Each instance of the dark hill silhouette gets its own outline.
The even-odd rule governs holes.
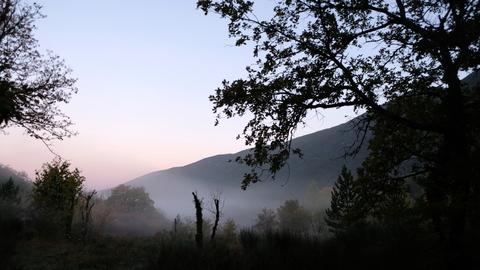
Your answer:
[[[346,123],[294,139],[291,144],[295,148],[300,148],[304,154],[302,159],[295,156],[289,161],[289,165],[280,171],[276,177],[275,181],[267,180],[263,182],[253,184],[245,190],[241,190],[241,184],[244,174],[251,169],[245,165],[239,164],[233,161],[236,157],[246,155],[251,150],[245,150],[235,154],[226,154],[209,157],[188,165],[155,172],[142,176],[130,181],[124,184],[135,186],[144,186],[158,207],[161,207],[171,219],[178,213],[182,215],[194,215],[191,191],[195,191],[208,202],[211,192],[222,188],[225,201],[225,215],[230,216],[234,213],[235,219],[239,220],[238,214],[243,216],[244,222],[247,217],[253,220],[262,207],[266,207],[275,209],[287,199],[303,199],[306,190],[311,181],[315,181],[320,188],[334,185],[344,163],[354,172],[367,155],[366,146],[362,148],[355,158],[343,158],[344,154],[356,139],[356,134],[352,127],[353,120]]]
[[[1,164],[0,165],[0,185],[4,183],[10,179],[11,177],[14,182],[16,186],[17,184],[20,188],[20,191],[23,192],[29,191],[32,187],[32,183],[25,172],[19,172],[8,166]]]

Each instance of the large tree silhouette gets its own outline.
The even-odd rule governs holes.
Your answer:
[[[0,2],[0,130],[13,126],[21,127],[31,136],[41,140],[45,143],[54,139],[62,139],[76,134],[68,128],[72,125],[71,120],[58,109],[58,103],[68,103],[71,97],[77,90],[74,85],[76,79],[69,77],[71,71],[59,57],[49,51],[45,57],[37,49],[39,45],[33,35],[35,20],[43,18],[39,4],[25,4],[20,0],[6,0]]]
[[[253,55],[259,59],[254,65],[247,67],[248,77],[224,83],[210,98],[219,117],[252,116],[242,133],[246,143],[254,146],[253,152],[236,160],[251,166],[252,170],[244,176],[243,187],[266,178],[261,176],[266,172],[272,177],[285,165],[292,153],[301,154],[299,149],[291,149],[290,143],[298,125],[302,125],[309,111],[351,106],[355,109],[366,109],[368,113],[363,122],[358,122],[359,134],[357,147],[363,143],[363,134],[375,124],[374,136],[379,137],[370,146],[376,149],[365,165],[364,175],[375,181],[364,181],[364,185],[375,185],[380,194],[389,188],[402,185],[402,181],[411,176],[424,190],[423,200],[428,207],[423,208],[424,220],[438,224],[438,237],[443,238],[449,250],[449,267],[458,269],[466,265],[466,231],[478,205],[479,165],[479,124],[480,93],[478,83],[467,85],[461,82],[462,75],[479,69],[480,63],[480,5],[478,1],[460,0],[432,1],[410,0],[383,1],[379,0],[354,1],[340,0],[296,0],[282,1],[275,5],[271,18],[259,19],[254,12],[254,3],[250,1],[234,0],[215,1],[199,0],[196,5],[206,13],[213,12],[229,20],[229,35],[236,39],[237,47],[253,42]],[[376,169],[369,170],[373,163],[383,164]],[[385,164],[378,157],[390,159]]]

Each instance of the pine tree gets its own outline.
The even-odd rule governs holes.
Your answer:
[[[18,196],[19,190],[19,186],[15,184],[12,178],[10,176],[9,180],[4,183],[0,186],[0,202],[3,203],[18,204],[20,201],[20,197]]]
[[[357,212],[356,205],[359,199],[358,195],[355,191],[355,180],[349,169],[348,171],[345,165],[344,165],[340,174],[333,188],[331,204],[330,208],[326,210],[327,217],[325,219],[325,223],[332,228],[331,231],[334,232],[345,229],[350,226],[358,222],[361,218],[361,213]]]

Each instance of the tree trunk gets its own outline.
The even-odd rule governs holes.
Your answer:
[[[219,221],[220,215],[219,205],[219,201],[218,199],[214,199],[215,211],[215,220],[214,225],[212,229],[211,241],[213,241],[216,233]]]
[[[196,226],[197,232],[195,236],[195,240],[197,245],[197,248],[200,252],[203,248],[203,218],[201,201],[198,198],[196,193],[192,191],[192,194],[194,198],[194,202],[196,210]]]

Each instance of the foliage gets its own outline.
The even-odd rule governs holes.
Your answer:
[[[260,233],[264,233],[275,230],[277,228],[278,224],[277,215],[273,209],[267,209],[266,207],[262,208],[262,212],[258,214],[256,221],[255,219],[255,224],[253,228]]]
[[[4,215],[2,212],[0,215],[0,255],[0,269],[9,269],[9,267],[12,263],[12,259],[16,247],[22,238],[21,233],[23,229],[24,225],[21,219],[18,217]],[[3,213],[3,209],[1,209]]]
[[[109,225],[113,222],[115,218],[114,216],[112,207],[108,206],[105,201],[105,199],[98,196],[97,195],[94,199],[95,206],[92,210],[92,229],[96,234],[102,235],[106,232]]]
[[[177,215],[177,216],[174,220],[173,228],[174,238],[189,239],[194,239],[195,231],[195,223],[192,219],[188,218],[182,219],[180,215]]]
[[[330,187],[326,187],[320,190],[316,182],[312,181],[307,188],[306,192],[305,193],[305,198],[304,207],[308,210],[314,211],[328,207],[330,205],[331,199],[332,188]]]
[[[12,178],[10,177],[8,181],[0,185],[0,202],[6,204],[18,204],[20,201],[20,197],[18,197],[19,193],[19,186],[15,184]]]
[[[11,178],[14,182],[19,188],[19,195],[22,197],[25,193],[29,193],[30,192],[32,187],[32,183],[28,176],[25,172],[19,172],[6,165],[0,164],[0,184],[2,184],[9,180]]]
[[[279,227],[281,230],[294,231],[292,232],[304,233],[309,231],[310,227],[311,213],[307,210],[302,207],[297,200],[288,200],[277,209],[277,213],[279,222]]]
[[[317,207],[318,207],[319,203],[318,201],[319,201],[318,195],[320,191],[315,181],[312,181],[307,188],[306,192],[305,193],[305,198],[304,207],[309,210],[311,210]]]
[[[57,103],[68,103],[71,97],[78,90],[73,86],[76,80],[69,77],[71,71],[59,57],[49,52],[45,58],[37,49],[39,45],[32,32],[35,28],[34,21],[45,17],[41,12],[41,6],[35,3],[31,4],[25,4],[20,0],[6,0],[0,2],[0,130],[13,126],[23,127],[27,134],[45,142],[54,139],[62,139],[76,134],[68,129],[72,123],[69,118],[62,113],[58,107]]]
[[[357,203],[360,199],[359,195],[356,191],[355,180],[353,176],[346,166],[344,165],[340,174],[333,188],[331,206],[326,212],[328,218],[325,218],[327,225],[331,227],[333,231],[342,230],[362,220],[361,219],[366,217],[365,213],[362,213],[363,208],[357,209],[356,207],[360,205]]]
[[[170,232],[159,232],[150,237],[126,236],[101,236],[95,235],[80,245],[70,242],[38,238],[28,242],[22,240],[17,244],[9,265],[1,269],[157,269],[309,269],[314,265],[320,265],[326,269],[358,269],[360,265],[368,265],[368,269],[446,269],[445,258],[436,245],[426,246],[420,245],[425,239],[423,232],[406,228],[396,228],[392,230],[378,226],[364,226],[328,238],[284,231],[272,231],[261,235],[249,230],[240,230],[238,246],[221,241],[206,244],[202,253],[198,252],[194,239],[174,238]],[[1,224],[0,236],[6,227]],[[476,267],[480,266],[478,257]]]
[[[228,218],[224,223],[222,226],[222,234],[223,240],[224,238],[227,243],[234,243],[236,240],[236,233],[238,225],[235,222],[232,218]]]
[[[474,117],[480,113],[479,108],[474,106],[464,111],[464,116],[465,126],[456,128],[452,118],[449,124],[443,121],[441,102],[435,98],[428,99],[411,97],[407,99],[391,100],[385,107],[399,114],[403,114],[413,119],[429,119],[432,125],[443,128],[449,125],[448,129],[463,129],[462,134],[448,131],[444,132],[435,132],[413,129],[390,120],[380,115],[371,114],[366,116],[367,121],[376,123],[371,128],[373,136],[369,144],[370,154],[359,169],[358,191],[362,198],[358,203],[363,205],[368,204],[374,216],[390,226],[413,221],[424,224],[425,234],[433,231],[450,258],[449,268],[467,268],[472,259],[466,250],[466,244],[472,240],[465,236],[479,233],[477,227],[472,225],[479,217],[475,210],[480,206],[478,199],[480,195],[477,188],[479,184],[479,150],[476,146],[479,134],[478,123]],[[477,99],[471,95],[478,95],[478,85],[461,85],[466,99]],[[414,201],[408,194],[415,188],[422,190]],[[479,76],[478,72],[468,77]]]
[[[415,214],[422,217],[424,223],[431,223],[437,236],[446,247],[450,258],[449,267],[457,269],[466,268],[472,258],[467,258],[466,237],[472,228],[469,223],[478,219],[479,196],[479,130],[480,95],[478,80],[469,85],[461,82],[461,77],[480,68],[480,6],[476,0],[445,1],[385,1],[377,0],[355,1],[340,0],[330,1],[297,0],[276,2],[271,18],[263,19],[253,13],[254,5],[253,1],[233,0],[214,1],[199,0],[196,5],[206,13],[213,12],[229,20],[229,35],[236,39],[237,46],[253,43],[253,55],[259,59],[254,65],[247,67],[248,77],[230,82],[226,80],[211,98],[217,118],[252,115],[243,132],[246,143],[254,146],[253,152],[236,160],[252,167],[252,171],[244,176],[243,188],[260,180],[265,170],[273,177],[286,163],[291,153],[300,153],[299,149],[291,149],[291,140],[298,125],[302,124],[310,111],[348,106],[358,109],[367,109],[367,116],[356,122],[358,137],[349,154],[355,154],[364,142],[366,132],[372,131],[374,138],[370,143],[370,156],[359,173],[361,186],[359,190],[364,205],[376,209],[383,198],[392,198],[405,192],[405,179],[410,178],[424,190]]]
[[[311,212],[311,231],[317,234],[324,233],[324,229],[326,228],[326,224],[325,219],[326,215],[325,211],[330,205],[332,197],[333,187],[326,187],[320,190],[317,185],[315,181],[312,181],[308,187],[305,193],[304,207]]]
[[[150,199],[149,194],[146,192],[144,187],[134,187],[122,184],[112,189],[111,194],[105,201],[105,207],[102,213],[105,217],[105,221],[110,223],[108,227],[111,232],[122,234],[131,234],[152,235],[157,231],[166,226],[166,219],[162,214],[158,212],[154,206],[154,201]]]
[[[34,183],[34,188],[31,195],[35,204],[39,207],[43,209],[48,217],[57,222],[64,228],[67,239],[71,238],[72,221],[74,216],[74,211],[79,199],[85,179],[78,168],[70,170],[70,163],[63,161],[59,158],[55,158],[51,163],[45,163],[40,171],[36,171],[36,180]]]
[[[141,186],[142,187],[134,187],[127,185],[122,184],[111,190],[111,195],[106,201],[107,205],[114,206],[117,212],[122,212],[127,213],[132,212],[136,212],[146,214],[156,211],[154,207],[154,201],[150,199],[149,194],[145,192],[145,188]]]
[[[302,123],[309,110],[335,108],[352,105],[355,109],[365,108],[407,127],[441,133],[445,132],[434,126],[436,120],[445,121],[445,118],[437,117],[425,119],[411,118],[381,106],[381,102],[400,99],[407,101],[415,96],[420,96],[420,100],[430,102],[434,96],[443,101],[451,94],[450,100],[442,105],[445,109],[444,114],[458,114],[457,120],[469,107],[476,106],[475,99],[469,100],[465,108],[453,107],[447,108],[465,95],[461,90],[459,77],[462,71],[471,71],[480,66],[480,59],[478,55],[480,30],[471,31],[480,16],[475,1],[461,1],[456,4],[445,2],[399,1],[392,3],[381,1],[281,1],[274,8],[273,17],[268,20],[262,20],[253,13],[254,3],[250,1],[199,1],[196,5],[206,13],[213,12],[229,19],[229,32],[231,37],[236,38],[236,45],[241,46],[250,42],[254,43],[253,54],[259,59],[254,66],[247,67],[248,79],[239,79],[232,82],[225,81],[210,99],[214,104],[214,111],[229,118],[237,115],[242,116],[249,110],[254,115],[244,130],[246,143],[255,145],[253,154],[240,159],[255,168],[270,164],[269,171],[274,174],[284,165],[290,153],[289,142],[297,125]],[[245,177],[244,186],[259,180],[257,173],[253,171]],[[367,56],[359,48],[371,49]]]

